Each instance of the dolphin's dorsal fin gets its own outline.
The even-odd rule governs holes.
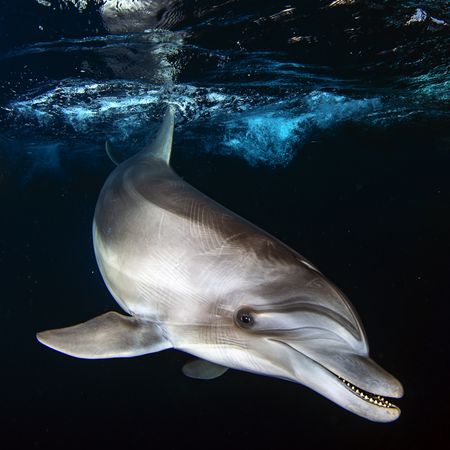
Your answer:
[[[183,373],[188,377],[197,379],[208,380],[216,378],[224,374],[229,368],[201,359],[195,359],[185,364],[182,369]]]
[[[153,142],[146,146],[141,153],[150,157],[163,160],[168,164],[170,163],[170,159],[172,146],[174,125],[175,108],[172,105],[168,105],[165,113],[164,118],[157,135]]]
[[[162,331],[156,323],[140,321],[134,317],[125,316],[114,312],[108,312],[83,323],[69,327],[41,332],[37,334],[37,339],[45,345],[53,349],[78,358],[99,359],[136,356],[160,351],[172,347],[171,343],[164,338]]]

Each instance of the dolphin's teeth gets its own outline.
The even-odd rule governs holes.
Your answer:
[[[396,408],[396,406],[388,401],[383,397],[379,395],[375,395],[368,392],[362,391],[348,381],[341,377],[336,375],[339,380],[361,398],[371,403],[380,407],[389,408]]]

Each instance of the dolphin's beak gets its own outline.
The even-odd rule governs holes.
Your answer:
[[[328,398],[342,407],[369,420],[380,422],[387,422],[395,420],[400,416],[400,409],[385,397],[399,398],[403,396],[403,388],[399,381],[383,369],[367,356],[357,354],[345,348],[341,343],[331,340],[327,342],[322,339],[308,341],[304,342],[286,339],[270,338],[278,346],[276,353],[282,359],[281,364],[288,368],[293,381],[300,382]]]

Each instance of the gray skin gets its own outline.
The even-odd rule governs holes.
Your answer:
[[[98,199],[93,226],[94,247],[99,267],[110,292],[128,316],[111,312],[75,326],[38,333],[38,339],[47,346],[72,356],[91,359],[135,356],[172,348],[184,351],[198,357],[183,368],[185,374],[195,378],[212,379],[231,368],[288,380],[307,386],[348,410],[372,421],[387,422],[397,419],[401,410],[381,397],[402,397],[402,384],[369,358],[367,339],[357,314],[344,294],[303,257],[270,235],[210,199],[181,179],[169,166],[175,112],[169,106],[158,136],[152,144],[118,166],[108,178]]]

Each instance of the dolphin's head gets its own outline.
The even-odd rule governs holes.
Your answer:
[[[345,295],[315,269],[304,261],[304,265],[300,273],[296,271],[296,282],[282,282],[262,286],[250,297],[246,296],[233,304],[232,325],[245,346],[245,352],[237,352],[238,361],[235,368],[291,380],[307,386],[348,410],[372,421],[385,422],[393,421],[399,417],[401,410],[384,397],[400,398],[403,394],[403,388],[399,381],[374,362],[369,356],[367,340],[359,318]],[[242,358],[238,355],[251,355]]]

